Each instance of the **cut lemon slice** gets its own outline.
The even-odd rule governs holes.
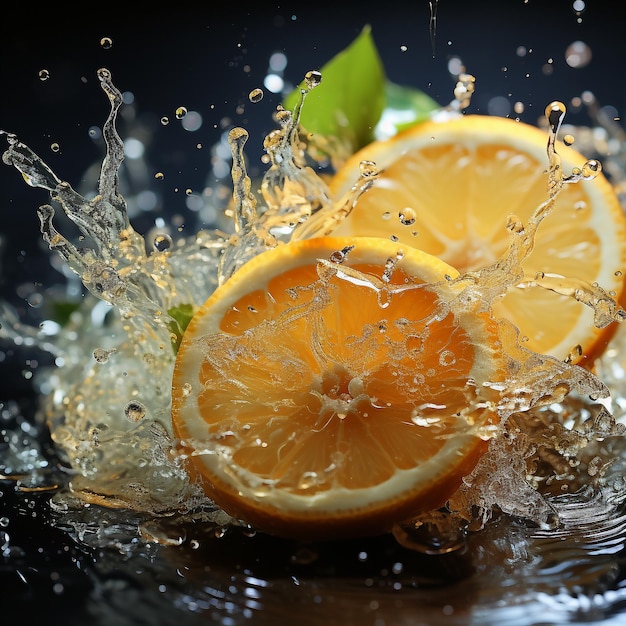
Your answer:
[[[178,351],[173,380],[173,426],[190,469],[209,496],[230,515],[268,533],[288,537],[312,539],[373,535],[391,530],[394,523],[444,504],[486,449],[495,418],[488,382],[503,379],[504,364],[498,347],[497,324],[486,314],[453,306],[456,270],[437,258],[414,249],[405,249],[387,239],[322,237],[282,245],[256,256],[215,291],[190,322]]]
[[[361,161],[373,161],[381,172],[370,189],[359,198],[349,217],[331,234],[389,237],[437,256],[462,272],[479,269],[495,261],[506,249],[509,241],[506,226],[509,215],[514,214],[525,224],[534,210],[547,199],[547,131],[502,117],[469,115],[447,121],[423,123],[388,140],[373,143],[351,157],[330,183],[334,197],[339,200],[357,180]],[[602,174],[594,180],[565,185],[555,209],[540,225],[534,250],[523,265],[527,279],[531,281],[540,273],[575,278],[600,286],[619,300],[623,298],[626,263],[626,220],[613,187]],[[504,299],[493,308],[495,313],[512,321],[527,341],[526,346],[534,351],[589,365],[601,353],[618,326],[614,323],[600,330],[593,325],[593,310],[569,298],[536,286],[510,290]],[[585,158],[572,148],[560,143],[557,147],[565,175],[584,164]]]

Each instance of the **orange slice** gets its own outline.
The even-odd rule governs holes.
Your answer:
[[[357,180],[361,161],[373,161],[381,172],[371,188],[360,197],[350,215],[332,234],[389,237],[437,256],[462,272],[488,266],[506,250],[508,244],[507,219],[513,213],[524,222],[547,197],[547,131],[506,118],[468,114],[445,122],[426,122],[385,141],[374,142],[350,158],[330,183],[334,197],[340,199]],[[602,174],[595,179],[567,185],[557,199],[556,209],[540,225],[535,248],[524,264],[525,275],[531,280],[540,272],[575,278],[597,284],[623,303],[624,279],[626,272],[626,220],[614,189]],[[532,350],[589,365],[602,352],[618,326],[614,323],[602,329],[593,327],[593,310],[567,297],[536,286],[511,289],[493,312],[514,322]],[[587,159],[572,148],[560,143],[557,147],[566,176]]]
[[[404,249],[387,239],[322,237],[281,245],[250,260],[211,296],[191,320],[178,351],[173,380],[173,426],[190,469],[210,497],[230,515],[268,533],[285,537],[324,539],[378,534],[390,530],[394,523],[444,504],[486,449],[494,424],[494,407],[487,382],[503,379],[504,365],[497,344],[497,325],[487,314],[455,306],[455,270],[437,258],[414,249]]]

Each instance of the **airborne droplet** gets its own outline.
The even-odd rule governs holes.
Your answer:
[[[369,178],[378,175],[379,172],[375,162],[366,160],[362,160],[359,165],[360,176],[363,178]]]
[[[169,234],[165,233],[160,233],[155,236],[153,242],[153,246],[155,250],[159,252],[163,252],[169,249],[173,242],[172,238]]]
[[[414,224],[417,216],[415,210],[409,207],[406,207],[400,211],[399,215],[399,219],[402,224],[406,226]]]
[[[319,85],[322,80],[322,76],[321,72],[314,70],[307,72],[305,76],[305,82],[308,88],[312,89]]]
[[[250,102],[255,103],[256,103],[260,102],[263,98],[264,94],[263,90],[259,88],[254,88],[249,94],[249,98]]]
[[[599,160],[591,159],[586,161],[582,168],[581,173],[583,180],[591,180],[595,178],[602,170],[602,166]]]

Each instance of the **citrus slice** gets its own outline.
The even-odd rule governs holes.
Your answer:
[[[439,257],[460,271],[475,270],[494,262],[508,247],[509,235],[505,224],[512,213],[524,222],[547,197],[547,131],[503,117],[466,115],[442,122],[426,122],[384,141],[374,142],[351,157],[330,183],[334,197],[339,200],[357,180],[361,161],[374,161],[380,173],[370,189],[361,196],[347,219],[330,234],[390,237]],[[557,200],[555,210],[540,224],[535,248],[524,264],[525,276],[531,281],[539,272],[580,279],[599,286],[622,301],[626,271],[626,221],[620,203],[609,181],[601,173],[595,180],[565,185]],[[515,323],[531,350],[588,365],[603,351],[618,325],[613,323],[600,330],[593,325],[593,310],[569,298],[537,286],[511,289],[493,312]],[[587,160],[573,148],[560,143],[557,149],[566,176]]]
[[[485,451],[495,422],[488,381],[503,380],[504,365],[497,344],[497,325],[489,315],[455,306],[454,278],[458,272],[437,258],[414,249],[401,250],[399,245],[385,239],[320,237],[282,245],[253,258],[216,291],[193,317],[180,344],[173,377],[173,427],[190,470],[213,500],[230,515],[272,535],[307,539],[328,539],[385,533],[397,522],[444,504]]]

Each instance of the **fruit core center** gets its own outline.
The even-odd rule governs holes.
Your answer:
[[[340,419],[344,419],[351,413],[362,413],[363,403],[371,404],[371,400],[366,392],[363,379],[350,372],[343,365],[336,365],[331,369],[324,370],[311,387],[312,402],[310,404],[310,408],[321,415],[329,417],[336,416]]]

